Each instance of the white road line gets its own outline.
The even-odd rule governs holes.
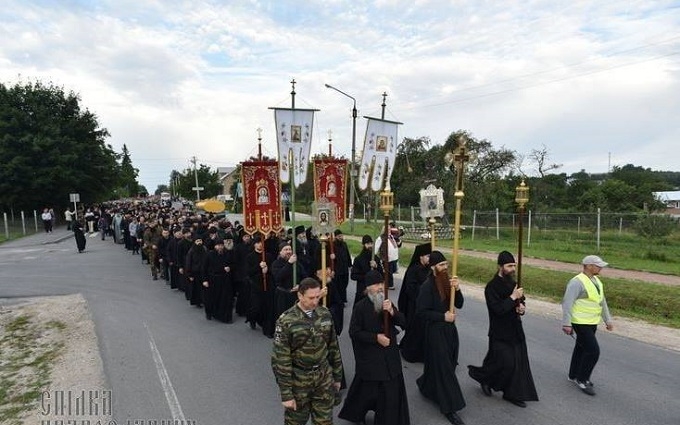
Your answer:
[[[182,409],[175,391],[173,387],[159,351],[156,345],[153,337],[148,326],[145,322],[143,327],[145,327],[149,336],[149,341],[153,358],[164,393],[174,421],[183,421],[180,423],[184,423],[185,419]]]

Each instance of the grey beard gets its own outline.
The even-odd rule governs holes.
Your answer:
[[[380,292],[375,292],[377,293],[368,293],[367,296],[372,303],[373,303],[374,309],[377,313],[379,313],[383,310],[384,294]]]

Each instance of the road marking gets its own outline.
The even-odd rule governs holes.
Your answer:
[[[184,424],[185,418],[182,409],[175,391],[163,362],[162,358],[149,328],[145,322],[143,327],[145,327],[149,336],[149,341],[153,357],[161,384],[174,421],[182,421]]]

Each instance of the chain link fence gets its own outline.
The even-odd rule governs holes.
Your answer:
[[[20,211],[16,212],[12,211],[2,213],[2,233],[0,237],[0,241],[14,239],[24,236],[34,234],[40,231],[44,231],[43,223],[40,212],[34,210],[32,211]]]

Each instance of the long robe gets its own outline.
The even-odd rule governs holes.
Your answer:
[[[245,259],[246,278],[249,286],[250,301],[248,305],[247,317],[246,322],[249,322],[253,327],[256,324],[261,325],[263,334],[269,337],[273,337],[275,320],[274,293],[275,289],[273,279],[271,272],[271,265],[273,262],[273,254],[265,253],[265,262],[268,266],[266,275],[263,273],[260,265],[263,253],[252,250]]]
[[[418,262],[410,265],[407,270],[403,279],[399,299],[399,309],[403,312],[406,317],[406,324],[405,333],[400,342],[401,354],[404,359],[409,362],[422,362],[424,357],[423,346],[424,329],[422,320],[419,319],[416,313],[416,302],[421,286],[426,279],[430,271],[429,267],[423,265]]]
[[[390,346],[384,347],[377,343],[377,334],[384,332],[383,325],[384,312],[377,313],[370,299],[364,298],[355,305],[352,314],[349,331],[352,342],[356,366],[355,375],[342,408],[338,416],[343,419],[353,422],[363,422],[369,409],[375,411],[375,424],[410,425],[410,417],[399,351],[396,342],[398,332],[395,326],[404,327],[406,322],[404,315],[395,308],[395,314],[390,319]]]
[[[77,247],[79,253],[84,251],[86,246],[86,240],[83,229],[83,226],[81,222],[76,219],[73,224],[73,230],[76,243]]]
[[[489,317],[489,348],[481,367],[468,366],[470,376],[481,384],[489,385],[494,391],[503,391],[503,398],[520,401],[539,401],[529,364],[526,341],[520,314],[515,313],[516,302],[510,298],[516,283],[509,279],[504,279],[497,275],[486,285],[485,296]]]
[[[444,316],[449,307],[447,301],[441,299],[438,292],[432,275],[430,275],[420,289],[416,305],[416,314],[424,322],[424,364],[423,373],[416,381],[421,393],[439,405],[440,410],[444,415],[461,410],[466,404],[455,373],[458,364],[459,344],[458,332],[455,322],[450,323],[445,321]],[[460,309],[463,305],[464,299],[461,292],[457,291],[455,295],[455,308]]]

